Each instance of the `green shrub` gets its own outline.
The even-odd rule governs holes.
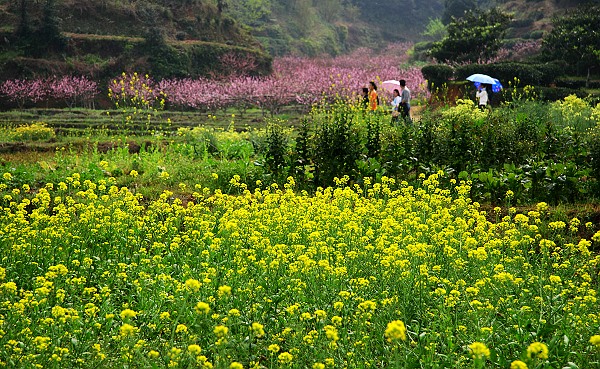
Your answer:
[[[479,73],[487,74],[499,80],[504,84],[508,81],[512,81],[515,78],[519,79],[522,84],[526,84],[540,86],[547,86],[552,84],[558,76],[563,75],[564,64],[559,62],[543,63],[504,62],[499,63],[483,64],[472,64],[460,66],[455,69],[455,77],[459,80],[465,80],[470,74]]]
[[[481,139],[481,129],[485,122],[487,113],[480,110],[472,100],[468,100],[458,99],[456,106],[448,108],[442,112],[442,116],[443,128],[436,137],[440,150],[440,158],[444,158],[440,164],[448,165],[457,170],[463,170],[470,163],[476,163],[480,157],[480,152],[482,148]]]
[[[542,39],[544,35],[544,31],[542,30],[534,30],[529,34],[529,38],[535,40]]]
[[[286,174],[286,156],[288,149],[288,136],[280,124],[276,123],[272,123],[268,125],[266,132],[266,139],[267,149],[265,156],[266,167],[269,172],[274,175],[275,179],[282,179],[282,176]]]
[[[356,162],[360,157],[362,151],[361,140],[359,133],[353,123],[354,113],[348,106],[340,104],[335,106],[332,110],[320,112],[321,116],[317,120],[317,127],[314,142],[313,160],[315,167],[315,184],[321,186],[328,186],[332,185],[335,177],[340,178],[345,175],[354,176],[356,168]]]
[[[428,58],[427,52],[432,48],[433,42],[427,41],[423,41],[425,42],[419,42],[414,44],[412,50],[409,50],[410,56],[411,56],[411,60],[416,61],[426,61]]]
[[[573,94],[565,97],[564,99],[558,100],[550,104],[553,121],[560,125],[562,127],[570,127],[580,132],[592,127],[595,125],[592,116],[592,110],[588,103],[583,99]]]
[[[589,151],[590,164],[591,170],[591,175],[595,178],[597,182],[600,182],[600,115],[599,113],[599,117],[598,123],[590,132],[589,136],[587,138],[587,143]],[[596,109],[600,112],[600,104]]]
[[[434,65],[429,65],[422,67],[421,71],[428,84],[428,89],[431,90],[433,86],[441,86],[447,83],[454,75],[454,69],[450,66],[443,64],[438,64]]]

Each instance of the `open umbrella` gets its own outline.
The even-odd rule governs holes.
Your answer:
[[[492,85],[492,91],[496,93],[500,91],[503,87],[498,79],[494,79],[495,83],[493,84]]]
[[[381,85],[383,89],[387,90],[385,91],[393,92],[394,89],[396,89],[400,90],[400,82],[396,80],[385,80],[387,81],[383,81]]]
[[[487,75],[483,74],[473,74],[466,78],[466,79],[472,82],[476,82],[485,84],[494,85],[497,80]]]
[[[498,79],[494,79],[495,83],[491,85],[492,92],[497,93],[501,91],[503,87]],[[479,84],[480,85],[482,84],[478,82],[474,82],[475,87],[479,88]]]

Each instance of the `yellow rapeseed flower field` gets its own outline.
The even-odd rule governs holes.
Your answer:
[[[468,198],[468,183],[458,183],[451,191],[439,188],[440,172],[413,186],[388,179],[362,187],[339,180],[337,187],[320,189],[313,195],[295,192],[292,178],[284,188],[269,185],[250,193],[235,177],[231,183],[242,190],[241,196],[199,189],[185,205],[168,191],[149,203],[133,192],[106,181],[96,184],[75,175],[35,191],[15,191],[7,186],[0,200],[0,368],[377,368],[559,368],[571,362],[581,368],[600,367],[598,289],[600,257],[591,250],[600,234],[589,240],[575,238],[574,223],[544,225],[544,203],[526,215],[511,213],[493,224],[484,210]]]

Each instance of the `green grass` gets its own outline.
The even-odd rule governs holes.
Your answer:
[[[283,108],[281,113],[272,117],[268,114],[264,114],[262,110],[254,108],[243,111],[231,108],[214,112],[188,111],[160,111],[152,114],[150,121],[140,114],[134,121],[134,127],[128,129],[129,133],[140,135],[144,135],[148,133],[147,126],[151,129],[158,127],[172,132],[182,127],[206,127],[228,129],[234,121],[234,127],[238,130],[263,128],[273,119],[278,119],[286,124],[291,125],[297,124],[301,116],[297,109],[293,107]],[[78,108],[66,109],[57,109],[51,108],[45,109],[35,108],[37,109],[13,110],[0,113],[0,127],[6,128],[38,122],[43,122],[58,130],[58,136],[88,136],[92,130],[95,134],[106,132],[107,135],[112,131],[117,135],[121,134],[122,122],[125,116],[132,113],[111,109],[107,110]],[[1,137],[0,142],[4,142]]]

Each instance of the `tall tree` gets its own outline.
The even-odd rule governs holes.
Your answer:
[[[496,8],[485,11],[478,10],[474,11],[469,11],[461,18],[453,18],[447,27],[447,35],[442,41],[434,43],[430,51],[431,56],[441,61],[462,62],[475,62],[493,57],[499,50],[511,18],[508,14],[502,12]]]
[[[20,20],[16,32],[16,36],[23,39],[29,37],[32,31],[31,28],[28,10],[27,4],[27,0],[20,0],[19,15]]]
[[[426,27],[425,31],[420,34],[432,41],[439,41],[443,39],[447,35],[447,31],[446,27],[443,23],[439,17],[434,19],[430,19]]]
[[[60,30],[60,20],[56,6],[56,2],[53,0],[46,0],[43,10],[42,22],[40,28],[36,30],[35,34],[36,43],[34,53],[62,52],[66,46],[66,41]]]
[[[600,5],[585,5],[579,7],[563,16],[553,18],[553,28],[543,39],[543,44],[542,53],[548,60],[565,60],[570,66],[574,67],[576,73],[580,74],[585,71],[589,80],[591,70],[600,71]]]

